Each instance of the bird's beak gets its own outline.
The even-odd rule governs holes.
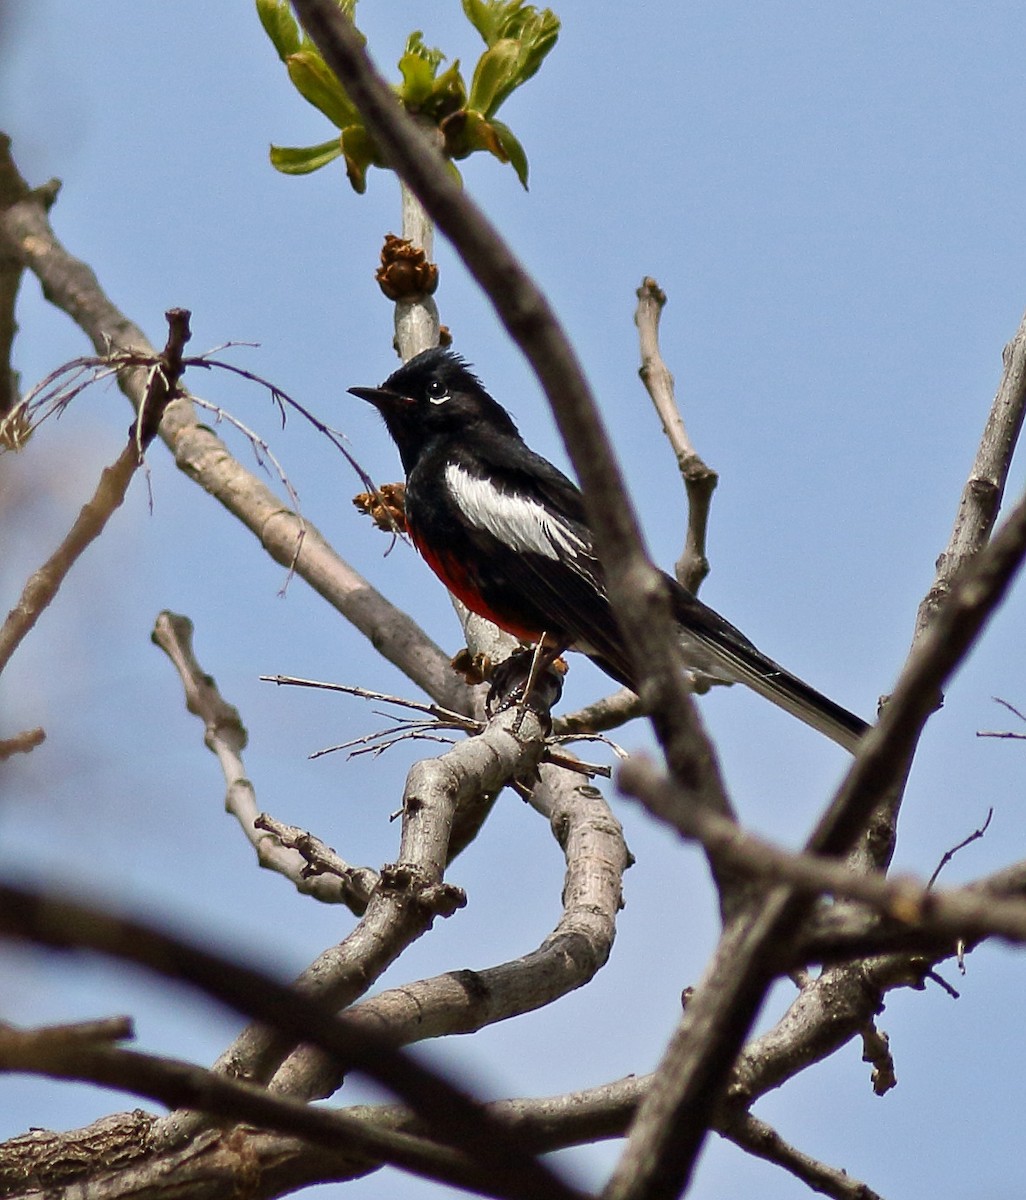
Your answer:
[[[384,388],[353,387],[348,389],[348,392],[370,403],[380,410],[392,407],[399,398],[397,394]]]

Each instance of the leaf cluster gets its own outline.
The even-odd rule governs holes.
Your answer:
[[[521,0],[462,0],[464,12],[485,43],[468,88],[457,58],[443,69],[447,59],[441,49],[426,47],[421,30],[410,33],[397,66],[402,80],[392,86],[399,102],[430,129],[437,130],[442,150],[450,163],[482,150],[511,165],[526,189],[529,165],[522,145],[508,126],[494,116],[511,93],[534,75],[558,38],[560,21],[549,9],[539,9]],[[340,133],[325,142],[305,147],[270,146],[270,162],[285,174],[307,174],[343,157],[349,181],[356,192],[364,193],[369,166],[385,167],[387,162],[348,95],[315,46],[292,16],[289,0],[255,0],[259,18],[299,94],[335,124]],[[353,21],[356,0],[336,0],[345,15]]]

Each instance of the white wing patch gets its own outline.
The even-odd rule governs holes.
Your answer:
[[[450,464],[446,467],[445,478],[451,497],[467,521],[473,526],[488,532],[513,549],[533,553],[556,561],[569,559],[571,565],[581,555],[592,558],[592,548],[570,528],[548,514],[541,504],[518,495],[504,492],[487,480],[473,476],[457,464]]]

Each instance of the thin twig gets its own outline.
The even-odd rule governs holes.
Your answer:
[[[927,883],[927,889],[932,888],[936,880],[943,869],[954,857],[957,853],[975,841],[981,839],[985,834],[991,822],[994,812],[993,806],[990,806],[983,824],[956,845],[946,850]]]
[[[379,873],[367,867],[353,867],[340,857],[332,848],[308,831],[280,822],[266,813],[260,813],[254,820],[255,828],[271,833],[281,847],[295,851],[303,858],[305,865],[302,873],[304,879],[325,875],[342,880],[347,904],[354,913],[362,916],[371,895],[380,882]]]
[[[1026,740],[1026,733],[1018,733],[1011,731],[977,731],[976,737],[986,738],[1016,740]],[[1026,725],[1026,716],[1009,702],[997,697],[993,697],[994,701],[1007,709]]]
[[[1021,721],[1026,725],[1026,714],[1023,713],[1009,702],[999,697],[994,697],[995,702],[1001,705],[1011,712]]]
[[[167,343],[160,358],[161,370],[152,373],[136,422],[118,459],[103,471],[93,496],[84,506],[59,547],[28,580],[17,603],[0,629],[0,672],[4,668],[14,652],[56,595],[72,567],[89,545],[98,538],[125,497],[129,486],[142,461],[142,456],[156,432],[168,404],[175,396],[181,371],[181,349],[189,337],[189,314],[183,310],[172,309],[166,314],[169,327]]]
[[[365,699],[389,703],[421,712],[452,723],[453,728],[463,728],[470,732],[480,732],[484,723],[438,704],[418,701],[385,693],[362,687],[277,674],[260,676],[261,681],[274,683],[280,686],[294,686],[333,691]]]
[[[30,752],[43,742],[47,736],[41,726],[24,731],[7,739],[0,739],[0,761],[4,761],[16,754]]]
[[[190,364],[198,367],[215,368],[235,374],[268,390],[273,400],[278,405],[284,423],[286,407],[294,409],[298,413],[335,447],[345,458],[367,491],[377,492],[377,486],[345,444],[345,435],[322,421],[303,405],[270,380],[228,361],[215,359],[207,355],[200,357]]]
[[[781,1167],[803,1182],[813,1191],[837,1200],[883,1200],[876,1192],[844,1171],[819,1162],[787,1143],[770,1125],[746,1112],[730,1122],[724,1134],[752,1154]]]
[[[433,731],[446,727],[438,723],[412,723],[406,726],[397,726],[365,737],[354,739],[347,743],[338,746],[325,748],[311,753],[308,758],[315,759],[342,749],[349,749],[348,759],[366,755],[377,758],[391,748],[406,741],[422,741],[445,745],[455,745],[455,739],[445,737]]]
[[[226,422],[245,436],[250,442],[258,465],[266,471],[265,457],[272,465],[278,478],[288,495],[299,523],[299,527],[292,560],[288,567],[286,577],[279,591],[279,595],[285,595],[295,570],[306,534],[306,522],[301,510],[299,496],[284,468],[266,440],[225,409],[192,393],[190,398],[197,407],[214,414],[216,423]]]
[[[408,739],[431,740],[431,731],[449,729],[473,735],[485,729],[485,723],[462,715],[441,705],[417,701],[361,687],[281,675],[259,677],[263,681],[282,685],[297,686],[334,691],[364,699],[390,703],[433,716],[433,722],[401,724],[373,733],[363,735],[311,753],[309,757],[313,759],[329,754],[358,747],[349,757],[362,753],[377,754],[399,741]],[[550,747],[560,744],[586,740],[599,741],[610,746],[619,757],[626,758],[627,753],[610,740],[597,734],[578,733],[553,736],[546,739],[545,761],[572,771],[590,776],[610,777],[611,770],[604,765],[583,763],[560,753]],[[371,746],[380,738],[389,738],[386,745]]]

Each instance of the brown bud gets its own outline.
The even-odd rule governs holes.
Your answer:
[[[404,503],[405,487],[404,483],[384,484],[377,491],[360,493],[352,499],[358,510],[370,516],[377,527],[388,532],[406,532],[406,527]]]
[[[381,253],[381,264],[376,273],[375,278],[386,297],[394,301],[414,301],[424,296],[433,294],[438,285],[438,269],[436,265],[428,261],[423,250],[407,240],[387,233]]]

